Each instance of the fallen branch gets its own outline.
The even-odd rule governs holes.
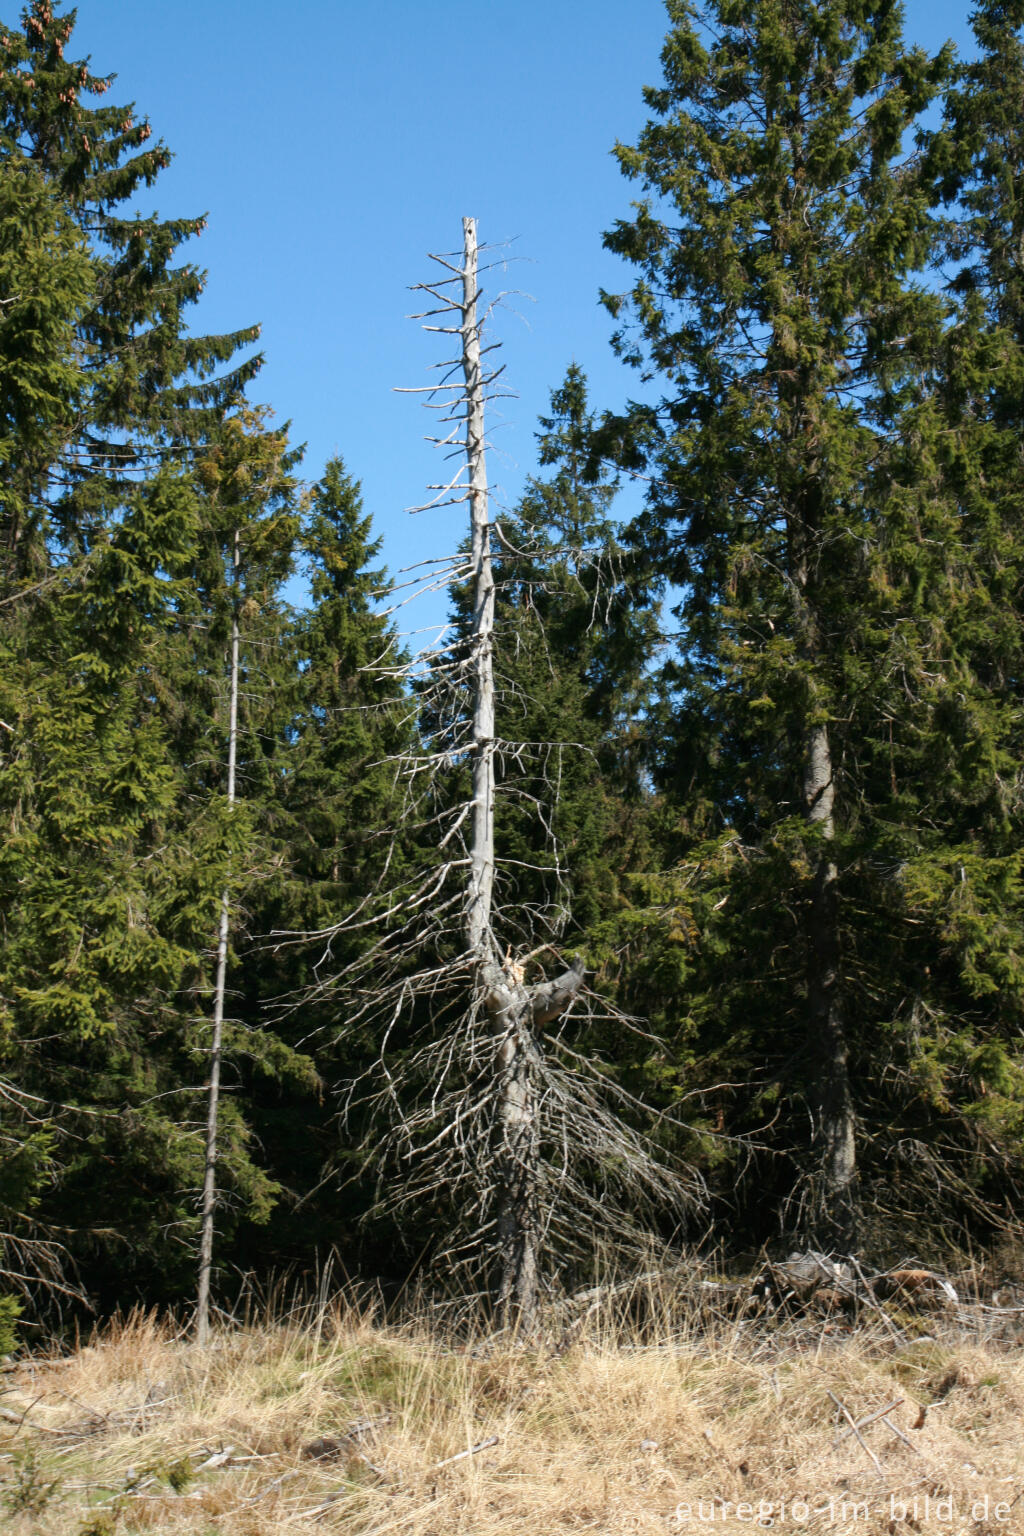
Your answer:
[[[240,1505],[236,1506],[237,1509],[246,1509],[260,1502],[288,1480],[302,1475],[302,1469],[290,1469],[275,1478],[257,1494],[243,1501]],[[305,1515],[301,1515],[297,1518],[305,1518],[318,1511],[309,1511]],[[328,1500],[324,1505],[318,1506],[317,1510],[324,1508]]]
[[[905,1444],[916,1454],[923,1459],[927,1459],[924,1454],[916,1444],[897,1426],[887,1416],[882,1415],[882,1422]]]
[[[847,1420],[856,1439],[872,1462],[880,1476],[884,1476],[883,1468],[875,1455],[862,1437],[858,1426],[846,1406],[830,1389],[826,1389],[829,1396]]]
[[[902,1398],[893,1401],[886,1406],[863,1418],[857,1422],[855,1429],[861,1429],[880,1419],[904,1402]],[[855,1431],[848,1428],[842,1431],[837,1437],[837,1444],[849,1437]]]
[[[19,1430],[26,1425],[31,1431],[61,1435],[65,1433],[62,1429],[36,1423],[27,1419],[27,1416],[47,1394],[42,1393],[32,1400],[20,1413],[0,1405],[0,1417],[16,1425]]]
[[[234,1445],[228,1445],[218,1452],[212,1454],[204,1461],[192,1469],[194,1474],[202,1471],[215,1469],[224,1466],[230,1461],[235,1449]]]
[[[430,1470],[436,1471],[446,1466],[476,1454],[499,1443],[501,1437],[494,1435],[469,1448],[436,1463]]]

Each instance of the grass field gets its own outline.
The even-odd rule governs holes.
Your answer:
[[[99,1536],[103,1533],[168,1532],[173,1536],[256,1536],[323,1529],[353,1536],[553,1536],[563,1532],[638,1533],[766,1529],[778,1531],[1024,1533],[1024,1356],[1013,1341],[993,1342],[987,1317],[875,1315],[860,1327],[826,1317],[772,1325],[759,1320],[698,1328],[668,1318],[639,1329],[595,1311],[574,1329],[552,1329],[552,1342],[527,1348],[499,1339],[446,1339],[422,1322],[383,1326],[365,1309],[341,1306],[291,1321],[225,1328],[204,1354],[169,1324],[144,1315],[113,1324],[71,1353],[10,1362],[0,1377],[0,1523],[11,1536]]]

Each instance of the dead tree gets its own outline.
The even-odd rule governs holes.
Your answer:
[[[582,966],[572,966],[555,982],[526,986],[521,967],[503,966],[494,921],[495,833],[495,730],[494,637],[495,596],[485,452],[485,386],[481,363],[481,328],[478,313],[478,252],[475,219],[463,219],[464,241],[461,302],[452,303],[459,312],[471,537],[473,711],[471,859],[466,904],[466,947],[474,962],[476,988],[482,998],[494,1033],[498,1112],[494,1141],[495,1172],[498,1190],[499,1303],[503,1310],[513,1309],[522,1326],[533,1327],[538,1299],[539,1181],[538,1066],[537,1030],[558,1018],[569,1006],[585,979]]]
[[[383,1196],[393,1217],[446,1190],[457,1226],[441,1249],[448,1266],[466,1264],[484,1274],[505,1321],[529,1331],[537,1320],[542,1250],[553,1242],[575,1255],[621,1246],[637,1237],[637,1214],[651,1205],[677,1208],[694,1195],[694,1184],[658,1160],[638,1125],[644,1107],[571,1047],[569,1020],[606,1017],[614,1010],[586,987],[582,962],[561,960],[547,975],[538,957],[558,954],[549,942],[519,944],[528,922],[504,908],[496,886],[495,807],[507,777],[538,744],[501,740],[496,733],[495,584],[486,464],[485,409],[503,369],[486,367],[476,222],[466,217],[462,253],[432,257],[444,274],[416,288],[436,305],[415,317],[454,342],[457,355],[438,365],[442,380],[416,390],[440,416],[441,430],[431,439],[456,458],[457,469],[426,506],[466,503],[470,519],[469,549],[452,559],[428,562],[421,590],[456,582],[470,593],[469,631],[453,640],[442,638],[408,668],[394,664],[414,685],[415,709],[435,722],[422,751],[403,754],[393,765],[407,785],[408,827],[436,849],[436,862],[392,886],[388,857],[378,888],[352,913],[318,935],[280,935],[281,942],[318,939],[324,944],[317,995],[342,998],[348,1029],[374,1024],[381,1044],[373,1071],[348,1086],[344,1108],[348,1124],[359,1111],[370,1126],[366,1150],[380,1165],[382,1152],[403,1175]],[[371,935],[362,956],[338,974],[331,948],[339,933]],[[455,774],[465,774],[470,793],[461,799],[445,791]],[[403,1032],[418,1010],[427,1017],[410,1045]]]
[[[216,1179],[219,1103],[227,965],[230,931],[230,891],[226,887],[221,896],[207,1099],[207,1117],[203,1189],[201,1199],[201,1226],[197,1305],[195,1325],[197,1344],[205,1346],[209,1337],[210,1293],[216,1199]],[[234,807],[236,795],[236,776],[240,650],[238,591],[240,567],[240,535],[236,528],[233,538],[232,554],[233,598],[230,646],[228,755],[227,764],[227,803],[229,811]]]

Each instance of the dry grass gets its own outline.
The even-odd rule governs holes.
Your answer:
[[[422,1324],[383,1328],[364,1312],[342,1308],[303,1327],[286,1324],[224,1331],[205,1354],[150,1316],[118,1323],[68,1357],[26,1361],[0,1375],[0,1510],[11,1536],[77,1536],[157,1532],[180,1536],[255,1536],[322,1529],[354,1536],[554,1536],[560,1532],[657,1533],[715,1528],[856,1531],[1024,1532],[1024,1360],[1015,1346],[986,1344],[950,1326],[947,1337],[907,1339],[908,1321],[850,1334],[821,1322],[784,1333],[749,1324],[645,1343],[590,1319],[563,1351],[441,1341]],[[844,1422],[831,1393],[859,1420],[901,1399],[886,1416],[841,1439]],[[449,1458],[491,1439],[493,1443],[453,1462]]]

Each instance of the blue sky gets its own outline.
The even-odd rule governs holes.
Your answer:
[[[496,316],[494,328],[517,399],[502,402],[489,468],[499,502],[513,502],[534,464],[535,421],[572,359],[587,370],[595,405],[618,405],[634,383],[609,350],[610,321],[598,302],[598,289],[626,287],[626,270],[602,249],[600,232],[628,210],[630,191],[610,156],[614,141],[634,139],[645,118],[640,87],[657,82],[666,17],[660,0],[370,0],[148,0],[80,0],[72,55],[91,54],[94,68],[119,75],[112,99],[135,102],[177,157],[152,190],[152,205],[165,215],[210,213],[208,229],[189,254],[208,270],[208,288],[193,325],[213,331],[260,321],[267,364],[251,394],[293,424],[293,440],[308,443],[305,473],[314,479],[335,451],[360,480],[391,571],[452,547],[462,526],[459,512],[406,515],[443,468],[423,439],[430,422],[413,398],[392,389],[423,384],[440,348],[405,316],[419,306],[407,287],[429,275],[428,251],[451,251],[460,242],[462,214],[475,215],[483,241],[512,241],[508,273],[492,275],[495,287],[520,290]],[[968,45],[967,8],[943,0],[910,0],[907,35],[931,49],[949,37]],[[442,609],[436,599],[412,607],[409,626],[433,623]]]

